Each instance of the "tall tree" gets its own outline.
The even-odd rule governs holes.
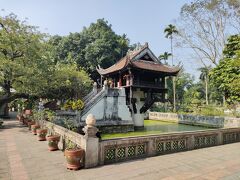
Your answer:
[[[178,34],[178,32],[176,28],[177,27],[171,24],[170,24],[164,29],[164,33],[167,34],[165,36],[166,38],[170,38],[171,48],[172,63],[172,67],[174,65],[173,62],[173,36],[174,34]]]
[[[7,102],[12,99],[19,97],[23,97],[28,96],[24,93],[18,92],[12,95],[11,88],[16,88],[15,85],[24,83],[26,79],[26,75],[30,77],[35,76],[33,68],[30,68],[30,66],[34,66],[35,68],[34,63],[40,59],[43,47],[41,43],[43,40],[43,34],[39,33],[36,28],[18,20],[16,15],[12,14],[0,18],[0,62],[1,60],[0,67],[0,86],[2,89],[4,94],[0,99],[0,107],[5,102]],[[40,63],[45,64],[45,60]]]
[[[181,106],[184,102],[184,95],[189,88],[193,85],[194,81],[194,77],[192,76],[188,73],[184,72],[184,69],[182,69],[179,73],[177,77],[176,78],[176,97],[178,104],[179,105]],[[167,82],[169,89],[169,98],[172,105],[173,103],[173,83],[170,78]]]
[[[112,65],[126,54],[129,48],[129,41],[126,35],[118,35],[113,31],[111,26],[108,22],[103,19],[98,19],[96,23],[92,23],[89,27],[85,27],[81,32],[71,33],[67,36],[62,38],[62,39],[56,46],[57,54],[56,52],[54,57],[55,61],[61,61],[59,62],[69,63],[69,61],[73,61],[77,63],[79,69],[83,69],[88,72],[92,79],[96,81],[99,75],[96,70],[97,64],[104,68],[106,68]],[[54,39],[49,42],[54,45],[57,40],[55,36]]]
[[[29,96],[42,97],[51,97],[56,98],[63,95],[69,95],[69,91],[73,92],[74,87],[80,86],[82,89],[92,82],[90,81],[85,71],[77,71],[74,64],[69,64],[69,71],[66,70],[67,67],[55,62],[52,56],[52,50],[53,46],[45,42],[48,37],[38,31],[36,27],[28,25],[27,23],[18,19],[16,15],[11,14],[3,17],[0,16],[0,87],[2,92],[0,94],[0,107],[12,101],[17,98],[28,98]],[[15,92],[11,91],[13,88]]]
[[[200,80],[202,80],[205,84],[205,97],[206,105],[210,104],[209,103],[208,92],[209,77],[209,73],[211,69],[211,66],[207,67],[202,67],[198,69],[201,73],[200,76]]]
[[[169,24],[168,27],[167,26],[164,30],[164,33],[166,33],[166,37],[165,35],[166,38],[170,38],[171,45],[171,49],[172,63],[172,67],[173,65],[173,35],[178,33],[178,32],[175,26],[171,24]],[[176,109],[176,88],[175,77],[172,78],[173,84],[173,110],[175,113]]]
[[[172,54],[167,52],[165,52],[158,57],[158,58],[160,61],[163,60],[165,61],[165,65],[166,64],[168,63],[166,62],[168,59]]]
[[[218,66],[213,69],[210,73],[211,82],[224,94],[228,103],[239,103],[240,101],[240,35],[236,35],[229,37],[228,41],[223,52],[224,56],[224,57],[220,62]]]
[[[228,38],[228,33],[235,34],[236,32],[240,32],[240,12],[239,14],[240,1],[236,0],[193,0],[193,2],[186,4],[181,8],[181,12],[180,17],[177,22],[177,27],[179,31],[177,38],[177,43],[180,47],[185,48],[189,48],[193,59],[199,60],[206,68],[209,65],[218,65],[220,59],[222,59],[222,51],[226,42],[227,36]]]

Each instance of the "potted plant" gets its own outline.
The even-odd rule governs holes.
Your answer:
[[[58,146],[58,144],[60,140],[60,136],[58,135],[54,135],[53,132],[53,124],[52,124],[48,126],[49,134],[46,138],[48,142],[48,147],[49,151],[54,151],[59,149]]]
[[[36,135],[37,135],[37,131],[36,130],[40,128],[40,125],[36,124],[32,124],[34,125],[31,125],[31,129],[33,134]]]
[[[31,130],[31,126],[35,124],[35,122],[31,120],[29,121],[28,121],[27,125],[28,123],[28,128],[30,132]]]
[[[47,129],[42,127],[44,127],[44,121],[41,120],[43,120],[44,112],[42,111],[34,111],[33,115],[32,115],[35,120],[37,120],[38,123],[42,125],[40,127],[36,129],[36,132],[38,136],[38,140],[41,141],[45,141],[46,139]]]
[[[47,129],[39,128],[36,130],[38,136],[38,140],[41,141],[45,141],[46,140],[46,136],[48,131]]]
[[[84,150],[79,147],[74,143],[69,140],[67,140],[66,143],[66,148],[64,152],[65,157],[67,162],[67,169],[76,170],[78,170],[81,166],[81,161],[83,158],[84,154]],[[69,130],[77,132],[75,131],[77,130],[76,127],[74,125],[74,123],[68,119],[67,118],[64,122],[65,125]]]
[[[64,152],[65,157],[67,162],[67,169],[76,170],[78,170],[81,166],[81,161],[83,158],[84,154],[84,150],[78,147],[77,146],[77,145],[73,143],[69,140],[68,140],[66,144],[67,147],[66,148]]]
[[[53,125],[52,123],[48,125],[49,135],[48,134],[46,138],[48,142],[48,148],[50,151],[54,151],[59,149],[58,147],[58,143],[60,140],[60,136],[58,135],[54,135],[53,129]],[[46,111],[46,119],[51,122],[53,122],[55,114],[53,111]]]
[[[24,102],[26,108],[24,112],[26,115],[31,115],[32,114],[32,110],[34,105],[34,100],[31,96],[29,99]]]

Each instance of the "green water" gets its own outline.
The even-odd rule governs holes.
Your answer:
[[[102,139],[107,139],[124,137],[137,136],[139,136],[165,133],[172,132],[191,131],[200,130],[204,130],[209,129],[209,128],[197,126],[186,125],[174,123],[160,121],[154,120],[145,120],[144,123],[144,128],[143,130],[139,130],[134,132],[122,133],[106,134],[102,134]]]

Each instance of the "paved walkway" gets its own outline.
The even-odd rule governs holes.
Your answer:
[[[60,180],[64,179],[71,180],[80,179],[78,180],[97,179],[107,180],[124,179],[158,180],[161,179],[169,180],[192,179],[196,180],[205,179],[225,179],[240,180],[240,143],[238,143],[203,149],[155,157],[132,161],[98,167],[90,169],[84,169],[77,171],[66,170],[64,157],[62,151],[49,152],[47,149],[47,142],[41,142],[37,141],[37,137],[31,134],[26,127],[21,126],[17,121],[13,120],[4,121],[5,128],[0,130],[0,180],[6,180],[10,179],[15,180],[35,179],[38,180]]]

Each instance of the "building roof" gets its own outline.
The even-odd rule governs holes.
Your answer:
[[[133,51],[127,53],[127,55],[121,59],[116,63],[108,68],[104,69],[100,67],[97,68],[98,73],[104,76],[105,75],[112,74],[123,70],[129,67],[140,69],[157,72],[161,72],[166,73],[170,75],[176,75],[180,70],[180,68],[176,67],[172,67],[165,65],[160,62],[159,61],[149,48],[147,42],[144,46],[140,47],[139,47]]]

